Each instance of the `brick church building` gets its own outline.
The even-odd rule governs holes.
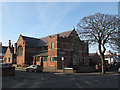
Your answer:
[[[11,63],[23,66],[24,65],[30,65],[32,64],[41,65],[45,68],[49,69],[50,68],[61,69],[63,64],[64,67],[70,67],[79,66],[88,65],[88,56],[89,58],[88,51],[88,43],[84,41],[80,40],[80,38],[74,28],[73,30],[60,33],[56,34],[41,38],[37,38],[29,37],[21,35],[19,36],[18,40],[15,44],[14,49],[11,45],[11,41],[9,41],[9,45],[7,50],[4,56],[4,58],[5,62],[10,63]],[[63,61],[62,59],[63,56]]]

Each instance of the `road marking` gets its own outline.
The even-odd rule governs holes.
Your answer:
[[[94,80],[95,82],[100,83],[100,81],[96,80]]]
[[[92,84],[88,81],[85,81],[85,83],[90,84]]]
[[[82,86],[78,83],[75,84],[79,87],[77,88],[82,88]]]

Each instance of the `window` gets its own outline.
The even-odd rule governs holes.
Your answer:
[[[35,65],[31,66],[34,67],[38,67]]]
[[[11,58],[9,56],[8,62],[11,62]]]
[[[54,49],[54,43],[51,43],[51,49]]]
[[[50,62],[55,62],[53,61],[57,60],[57,57],[50,57]]]
[[[47,57],[44,57],[44,61],[47,61]]]
[[[52,57],[50,57],[50,62],[52,62]]]
[[[18,56],[22,56],[23,52],[23,50],[22,46],[18,46],[17,53]]]
[[[40,60],[40,57],[37,57],[37,62],[41,61]]]
[[[6,57],[4,60],[6,64]]]
[[[37,65],[31,65],[28,67],[37,67]]]
[[[53,57],[54,62],[56,59],[57,61],[57,57]]]

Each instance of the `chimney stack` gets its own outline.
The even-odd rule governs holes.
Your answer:
[[[15,48],[17,48],[17,43],[15,43]]]
[[[9,40],[8,46],[11,47],[11,40]]]
[[[15,43],[14,52],[15,54],[17,51],[17,43]]]
[[[12,47],[13,49],[13,45],[12,43]]]
[[[118,53],[114,52],[115,55],[118,55],[116,54]]]

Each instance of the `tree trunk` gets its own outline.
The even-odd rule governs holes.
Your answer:
[[[102,74],[105,74],[105,65],[104,54],[99,55],[101,56],[101,62],[102,70]]]
[[[101,43],[99,43],[99,50],[101,61],[102,73],[103,74],[105,74],[105,64],[104,53],[106,49],[104,48],[103,52],[102,53],[101,47]]]

